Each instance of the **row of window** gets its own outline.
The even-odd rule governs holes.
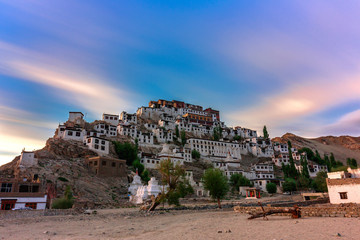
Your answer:
[[[118,118],[117,117],[113,117],[105,116],[105,119],[114,120],[118,120]]]
[[[75,134],[75,136],[80,137],[81,136],[81,132],[76,131]],[[68,131],[68,135],[67,133],[68,136],[73,136],[73,131]]]

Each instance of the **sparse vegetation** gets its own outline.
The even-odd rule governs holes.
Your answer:
[[[74,201],[73,194],[71,188],[71,186],[67,185],[65,191],[64,190],[64,195],[62,198],[56,199],[54,201],[52,205],[52,208],[55,209],[67,209],[72,208]]]

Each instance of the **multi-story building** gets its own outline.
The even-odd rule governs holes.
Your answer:
[[[240,144],[236,143],[228,142],[217,141],[201,139],[193,138],[189,138],[187,142],[192,150],[196,150],[197,151],[202,155],[207,156],[222,157],[226,157],[228,153],[234,158],[241,159],[241,148]]]
[[[116,127],[119,123],[119,117],[118,115],[110,114],[106,114],[104,113],[102,117],[102,120]]]
[[[28,208],[37,209],[45,209],[47,202],[47,197],[46,192],[36,174],[32,179],[23,179],[19,180],[13,179],[0,179],[0,200],[1,204],[0,208],[1,210],[24,209]]]
[[[124,123],[137,124],[137,116],[136,112],[135,114],[130,114],[124,111],[120,114],[120,120]]]
[[[107,137],[113,137],[117,136],[117,125],[113,125],[108,123],[108,122],[103,121],[98,123],[94,126],[94,130],[95,130],[101,134],[101,135],[105,135]]]
[[[89,149],[94,151],[98,153],[98,154],[102,156],[110,154],[109,153],[109,141],[106,139],[98,137],[92,136],[90,136],[85,138],[84,142],[88,147]]]

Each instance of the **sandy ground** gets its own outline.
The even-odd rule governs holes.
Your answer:
[[[173,240],[178,239],[261,239],[279,240],[296,239],[314,239],[318,240],[343,239],[360,239],[360,218],[313,218],[307,217],[300,219],[292,219],[288,217],[269,216],[268,222],[261,219],[247,220],[247,215],[236,213],[231,210],[195,211],[178,211],[164,212],[146,216],[135,209],[99,210],[97,215],[53,216],[7,220],[0,222],[0,239],[169,239]]]

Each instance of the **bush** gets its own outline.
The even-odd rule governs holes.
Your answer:
[[[270,183],[272,182],[268,183],[266,186],[266,189],[268,193],[272,194],[277,192],[277,187],[275,183]]]
[[[61,197],[63,198],[56,199],[53,201],[52,206],[53,209],[67,209],[72,208],[73,204],[73,199],[66,199],[65,197]]]
[[[70,186],[68,185],[65,190],[64,192],[64,196],[62,198],[56,199],[54,201],[52,205],[52,208],[55,209],[67,209],[72,208],[74,202],[73,195],[72,191]]]
[[[193,149],[191,153],[193,159],[200,159],[200,154],[197,150]]]

